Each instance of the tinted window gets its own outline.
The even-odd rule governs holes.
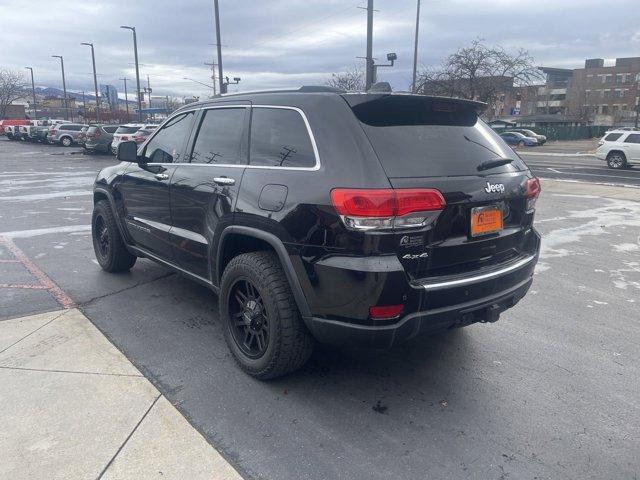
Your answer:
[[[191,157],[191,163],[226,164],[237,164],[244,163],[241,154],[241,146],[243,135],[245,113],[246,109],[242,108],[223,108],[206,110],[202,119]]]
[[[103,129],[104,131],[111,134],[115,133],[118,128],[117,126],[107,126],[103,127]]]
[[[610,141],[612,142],[618,140],[622,135],[622,133],[612,133],[605,136],[604,140],[606,141]]]
[[[420,177],[477,175],[479,165],[485,161],[500,158],[514,159],[511,163],[491,169],[491,173],[511,172],[526,169],[526,165],[496,132],[478,118],[474,104],[423,97],[386,95],[371,99],[361,95],[357,96],[345,95],[377,154],[388,176],[393,177]],[[511,132],[507,136],[521,138],[519,134]]]
[[[180,162],[185,140],[189,133],[194,115],[192,111],[177,116],[168,121],[155,135],[147,145],[144,152],[145,159],[146,157],[149,163],[169,163]]]
[[[288,109],[262,108],[252,108],[252,114],[250,156],[251,165],[294,167],[314,167],[316,162],[314,152],[308,131],[302,117],[297,111]]]
[[[625,143],[640,143],[640,134],[629,134],[625,140]]]
[[[120,134],[132,134],[136,132],[141,128],[139,127],[134,127],[120,126],[115,132],[115,133]]]

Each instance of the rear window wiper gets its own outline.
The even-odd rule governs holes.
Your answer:
[[[513,159],[509,158],[504,158],[500,157],[485,161],[478,165],[477,168],[478,171],[482,171],[509,164],[513,162]]]

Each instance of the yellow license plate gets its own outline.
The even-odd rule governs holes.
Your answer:
[[[471,236],[478,236],[498,232],[503,229],[503,221],[502,210],[500,206],[492,205],[493,206],[474,207],[471,212]]]

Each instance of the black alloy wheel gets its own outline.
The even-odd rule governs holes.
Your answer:
[[[228,299],[229,319],[231,332],[234,340],[242,352],[250,358],[261,358],[268,348],[269,338],[269,318],[263,300],[255,286],[247,279],[239,279],[232,285]]]

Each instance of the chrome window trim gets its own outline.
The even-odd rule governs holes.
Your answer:
[[[315,165],[311,167],[266,166],[245,164],[212,164],[185,162],[161,163],[148,163],[145,165],[157,165],[161,166],[168,165],[177,165],[184,166],[191,165],[203,167],[247,168],[254,169],[281,170],[304,171],[318,171],[321,167],[321,162],[316,140],[304,111],[297,107],[280,105],[262,105],[240,104],[227,104],[223,105],[215,105],[205,106],[177,112],[159,125],[155,133],[146,140],[139,148],[144,149],[147,145],[163,127],[167,123],[175,117],[181,114],[206,110],[225,108],[264,108],[294,110],[301,116],[306,127],[313,149],[315,160]]]

